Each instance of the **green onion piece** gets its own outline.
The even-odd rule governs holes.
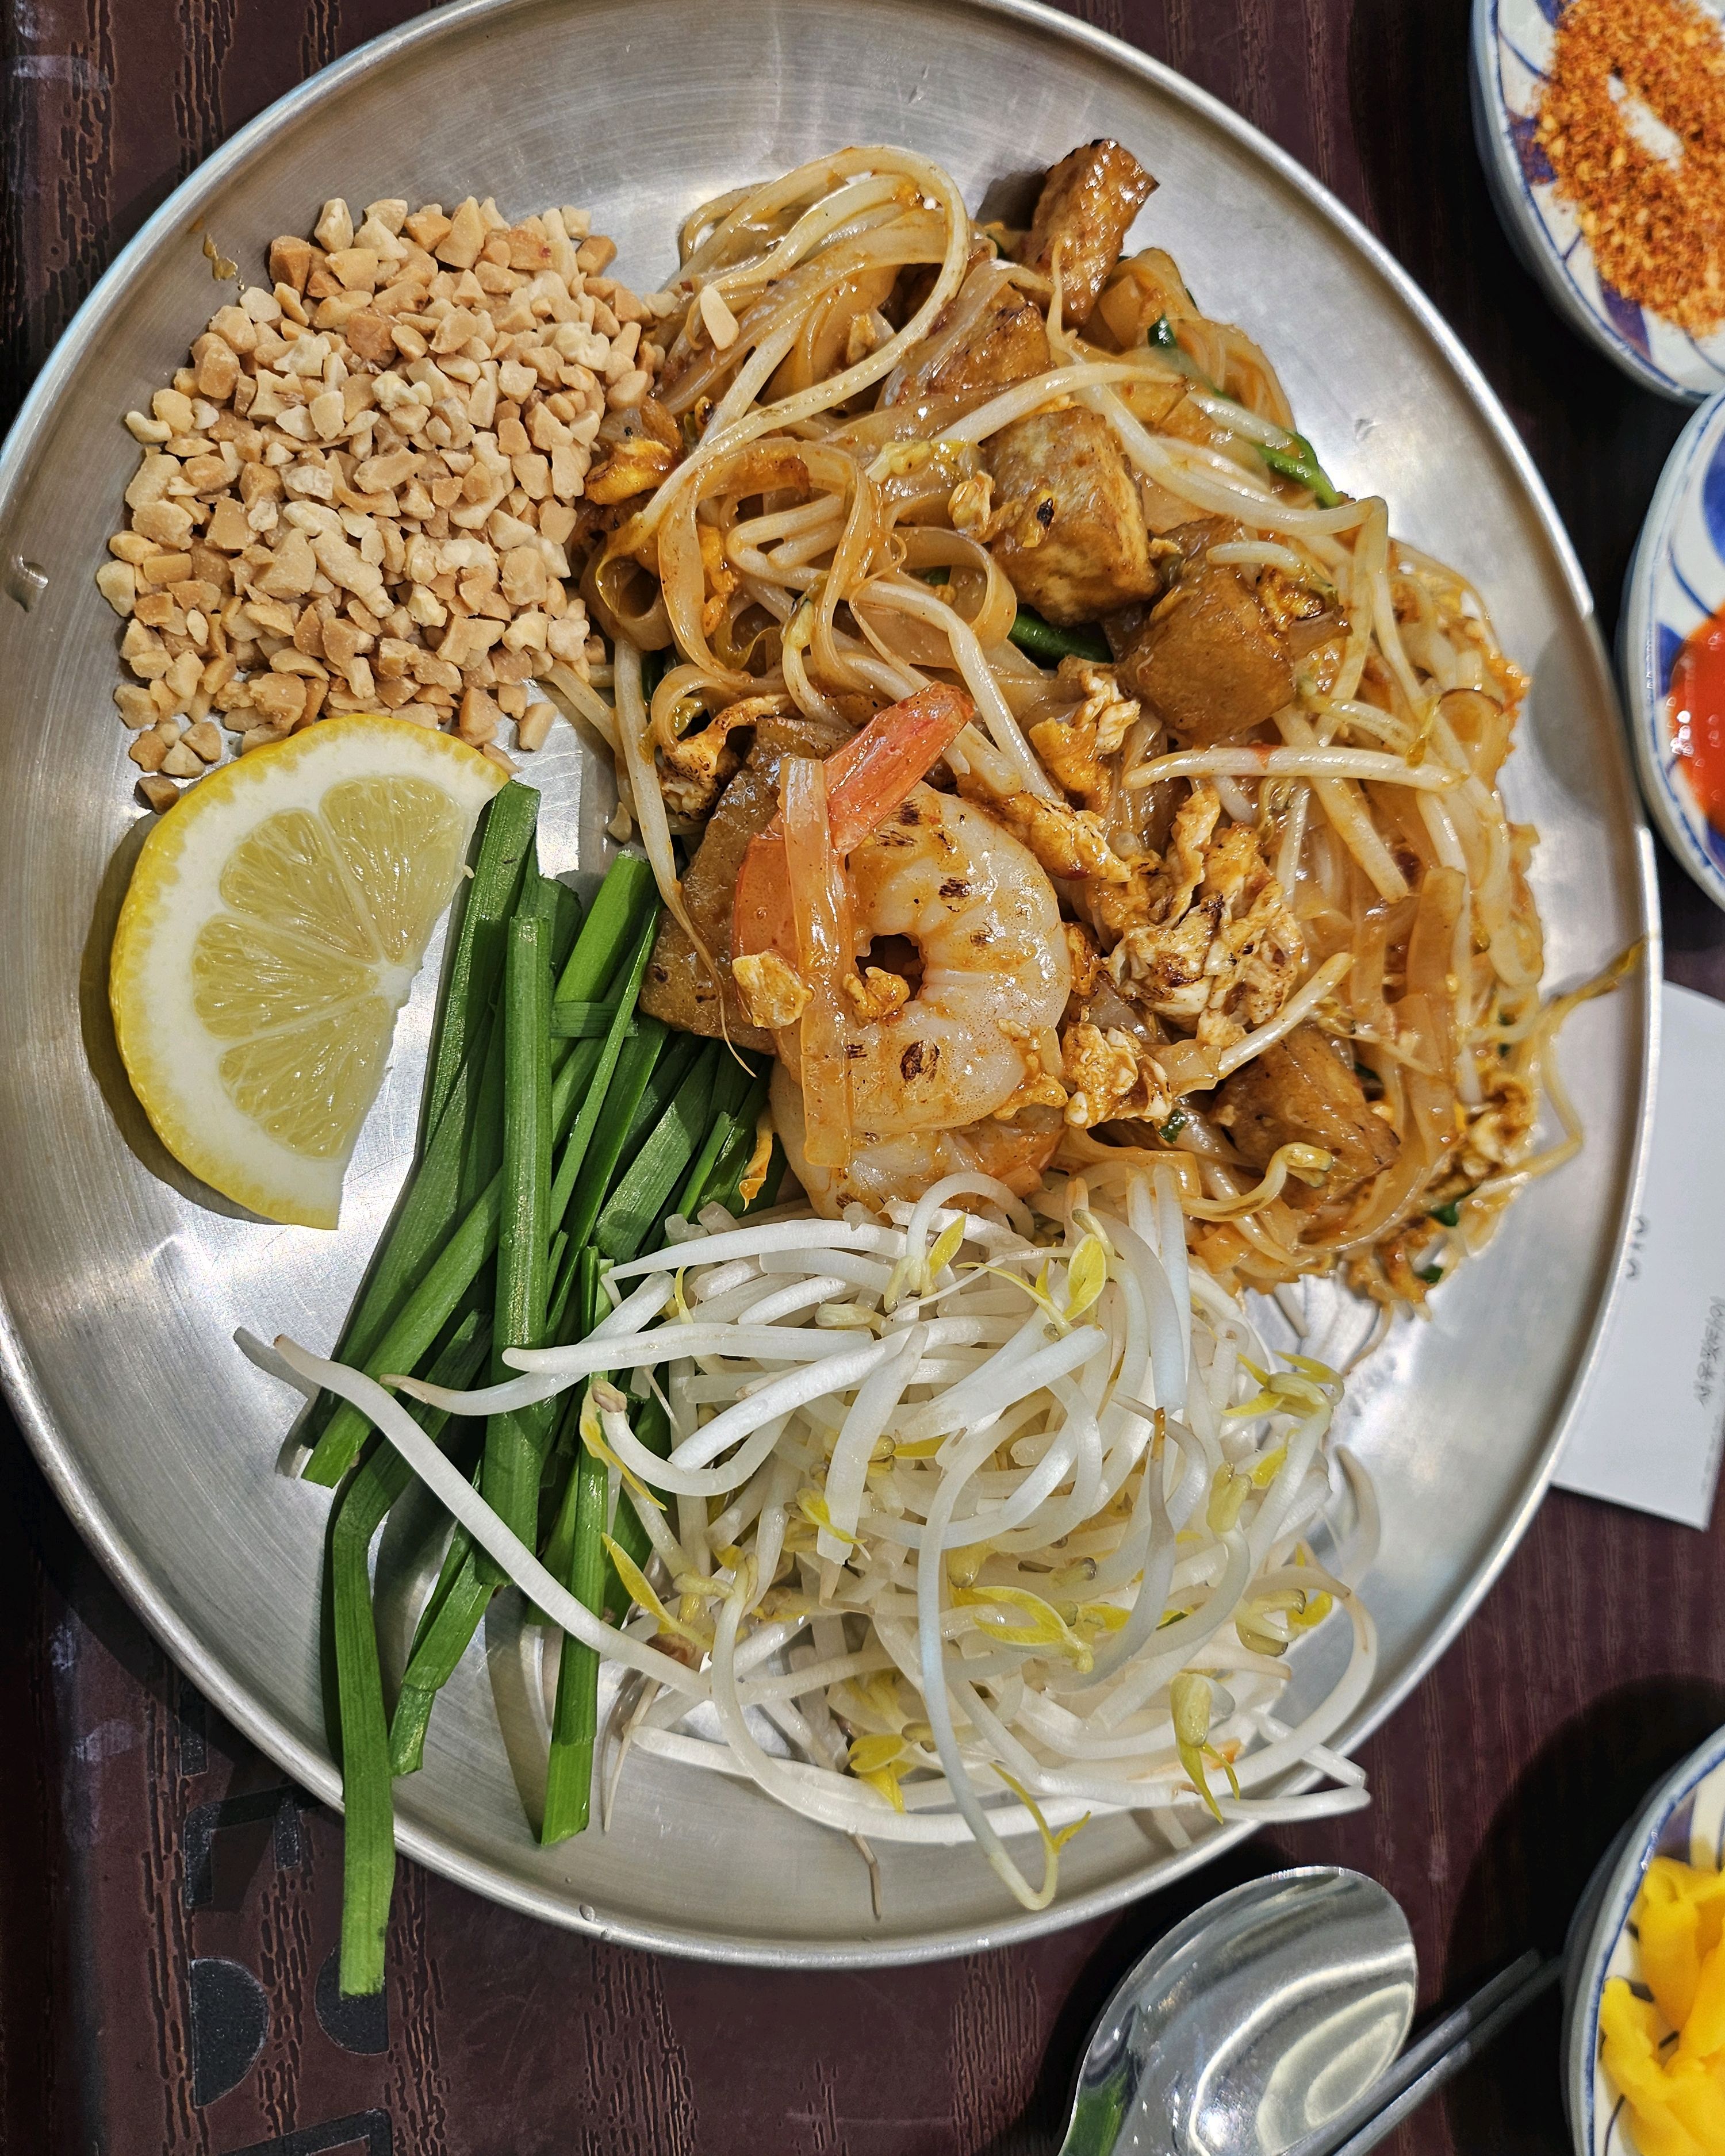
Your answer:
[[[1158,1135],[1164,1142],[1172,1144],[1179,1133],[1188,1124],[1189,1117],[1185,1111],[1176,1109],[1158,1128]]]
[[[709,1189],[724,1148],[735,1135],[737,1121],[736,1111],[721,1108],[713,1116],[704,1142],[673,1204],[667,1209],[693,1222],[697,1218],[700,1209],[709,1201]]]
[[[583,1830],[588,1821],[597,1716],[598,1655],[593,1648],[565,1635],[562,1640],[547,1763],[545,1804],[540,1840],[549,1845]],[[599,1614],[604,1601],[606,1555],[603,1547],[608,1489],[606,1466],[580,1441],[578,1432],[565,1507],[570,1516],[565,1584],[584,1607]],[[598,1316],[599,1255],[590,1245],[580,1251],[577,1290],[578,1337],[591,1332]]]
[[[494,797],[486,812],[484,834],[465,896],[442,990],[426,1082],[424,1122],[427,1131],[435,1130],[464,1065],[489,1032],[495,988],[501,974],[507,923],[516,908],[533,845],[540,797],[536,789],[511,781]]]
[[[634,1035],[623,1043],[602,1100],[597,1080],[583,1115],[593,1109],[588,1140],[562,1223],[577,1250],[587,1244],[629,1137],[649,1078],[670,1034],[663,1021],[639,1017]],[[567,1151],[573,1151],[579,1125]]]
[[[766,1101],[769,1081],[767,1073],[757,1078],[732,1120],[732,1132],[695,1209],[686,1214],[692,1221],[700,1208],[716,1202],[730,1211],[737,1210],[741,1181],[755,1152],[760,1112]]]
[[[476,1553],[461,1530],[458,1529],[463,1554],[449,1585],[411,1656],[389,1726],[388,1740],[392,1770],[397,1776],[417,1771],[422,1763],[424,1743],[435,1699],[461,1661],[495,1591],[493,1584],[479,1578]]]
[[[569,1067],[582,1066],[582,1105],[556,1165],[550,1200],[550,1219],[564,1226],[577,1250],[587,1234],[565,1218],[579,1181],[613,1084],[625,1051],[633,1055],[643,1045],[637,1027],[658,1026],[658,1021],[636,1021],[635,1004],[657,932],[656,899],[638,930],[634,947],[625,959],[614,1000],[615,1011],[610,1031],[596,1054],[583,1054],[587,1044],[578,1049]],[[657,1036],[647,1034],[655,1052],[665,1029],[659,1025]]]
[[[338,1987],[343,1995],[376,1994],[384,1983],[386,1934],[395,1866],[391,1762],[368,1558],[371,1539],[410,1481],[411,1471],[393,1447],[381,1444],[358,1468],[332,1507],[327,1557],[331,1588],[329,1605],[340,1729],[345,1819],[343,1901]],[[470,1383],[484,1359],[487,1344],[484,1319],[471,1312],[433,1366],[436,1383],[459,1387]],[[448,1419],[442,1410],[413,1409],[429,1436],[437,1437]]]
[[[1101,664],[1109,664],[1112,654],[1100,629],[1086,625],[1069,629],[1051,624],[1033,608],[1021,605],[1009,634],[1009,639],[1040,665],[1057,665],[1060,660],[1071,655]]]
[[[559,977],[572,952],[583,921],[583,910],[580,899],[574,891],[559,880],[552,880],[552,894],[551,963],[553,977]]]
[[[462,1173],[476,1122],[492,1110],[482,1099],[493,999],[502,969],[501,929],[516,902],[531,851],[538,793],[511,783],[495,796],[486,812],[479,852],[454,937],[428,1074],[421,1156],[337,1343],[336,1358],[362,1364],[473,1199]],[[307,1437],[316,1437],[339,1409],[334,1399],[326,1395],[307,1425]]]
[[[503,1166],[505,1144],[505,1042],[503,1024],[496,1022],[492,1028],[462,1166],[459,1187],[463,1209],[474,1202]],[[562,886],[539,871],[536,854],[531,855],[522,880],[520,900],[512,921],[531,920],[541,923],[547,945],[555,934]],[[562,1043],[552,1044],[553,1069],[569,1051]],[[503,1003],[505,982],[501,973],[497,985],[500,1012]]]
[[[413,1370],[431,1348],[495,1247],[502,1206],[501,1172],[490,1181],[462,1219],[423,1280],[362,1367],[375,1378]],[[334,1487],[352,1465],[371,1424],[361,1411],[344,1402],[331,1419],[304,1471],[306,1480]],[[553,1132],[560,1143],[567,1135],[593,1066],[582,1044],[557,1069],[552,1088]],[[651,945],[650,921],[639,959],[643,971]]]
[[[474,1204],[500,1171],[502,1158],[503,1134],[504,1044],[501,1024],[493,1024],[474,1088],[472,1110],[467,1120],[461,1156],[457,1172],[458,1211],[464,1213]],[[499,976],[500,1004],[502,982]]]
[[[1459,1225],[1460,1210],[1460,1199],[1453,1199],[1430,1210],[1429,1217],[1447,1227],[1454,1228]]]
[[[606,1256],[618,1262],[634,1256],[693,1156],[707,1124],[717,1064],[724,1053],[722,1042],[712,1041],[696,1056],[682,1081],[601,1211],[593,1232],[593,1245]]]
[[[1435,1264],[1417,1269],[1417,1278],[1429,1285],[1435,1285],[1441,1281],[1443,1276],[1442,1267]]]
[[[589,1002],[598,998],[629,952],[634,949],[646,910],[658,906],[652,870],[641,855],[624,852],[614,859],[596,896],[576,944],[557,981],[555,1004]]]
[[[652,1066],[626,1128],[617,1168],[625,1170],[656,1126],[691,1070],[711,1045],[700,1036],[671,1029]]]
[[[536,917],[519,916],[510,924],[502,1028],[505,1058],[504,1150],[493,1342],[493,1377],[501,1382],[509,1373],[502,1350],[543,1345],[548,1291],[547,1264],[552,1147],[549,1020],[551,994],[548,924]],[[488,1419],[482,1493],[501,1517],[530,1546],[535,1542],[542,1418],[512,1412]],[[488,1557],[480,1563],[480,1575],[501,1582],[502,1571]]]
[[[947,565],[937,565],[918,573],[922,581],[932,587],[944,587],[949,584],[951,575],[950,567]]]
[[[436,1581],[420,1613],[410,1645],[408,1661],[410,1669],[449,1597],[472,1547],[471,1537],[465,1527],[457,1522],[452,1527]],[[476,1462],[471,1479],[477,1483],[478,1466]]]
[[[692,1221],[708,1199],[713,1176],[726,1146],[735,1135],[744,1106],[757,1089],[764,1099],[767,1075],[759,1057],[727,1054],[715,1082],[711,1119],[704,1141],[671,1209]]]
[[[1258,453],[1264,463],[1274,472],[1312,490],[1320,507],[1331,508],[1337,506],[1341,498],[1318,461],[1312,444],[1301,435],[1294,433],[1290,438],[1293,446],[1286,449],[1260,446]]]
[[[413,1370],[460,1303],[495,1245],[501,1207],[501,1177],[495,1178],[464,1218],[425,1276],[363,1367],[375,1378]],[[340,1482],[360,1450],[371,1423],[360,1410],[344,1402],[326,1427],[304,1471],[305,1480],[331,1487]]]
[[[1148,332],[1148,341],[1151,345],[1164,352],[1172,352],[1179,350],[1178,340],[1165,312],[1152,325]]]
[[[610,1003],[559,999],[552,1004],[551,1029],[554,1037],[571,1040],[604,1038],[616,1015],[616,1007]]]

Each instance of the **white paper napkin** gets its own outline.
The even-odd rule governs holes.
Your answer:
[[[1725,1004],[1668,982],[1664,986],[1656,1110],[1645,1185],[1624,1261],[1619,1296],[1603,1353],[1556,1469],[1558,1486],[1705,1529],[1711,1516],[1725,1430]]]

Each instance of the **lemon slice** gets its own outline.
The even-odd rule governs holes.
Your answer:
[[[394,1027],[433,930],[459,880],[476,817],[506,778],[501,769],[456,738],[385,716],[329,719],[220,768],[193,788],[157,824],[139,854],[113,944],[109,989],[121,1052],[138,1098],[167,1149],[203,1180],[253,1211],[285,1224],[335,1227],[347,1163],[384,1073]]]

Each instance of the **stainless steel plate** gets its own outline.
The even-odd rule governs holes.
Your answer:
[[[71,1513],[176,1657],[234,1720],[312,1789],[336,1796],[319,1703],[316,1586],[327,1496],[275,1472],[291,1401],[233,1348],[235,1326],[329,1341],[394,1194],[411,1132],[427,1004],[422,982],[391,1080],[350,1178],[346,1227],[335,1237],[254,1224],[189,1186],[156,1147],[119,1075],[104,1009],[106,942],[139,822],[115,709],[116,624],[91,583],[137,454],[119,418],[169,375],[217,300],[196,221],[248,268],[278,231],[306,229],[326,194],[454,202],[473,189],[519,213],[566,201],[589,207],[644,289],[669,271],[675,220],[704,197],[851,141],[905,141],[949,166],[971,202],[1096,135],[1122,137],[1161,178],[1140,229],[1173,250],[1208,310],[1242,321],[1281,367],[1303,426],[1342,485],[1388,494],[1398,529],[1475,578],[1536,686],[1507,783],[1513,809],[1543,831],[1537,875],[1554,982],[1574,982],[1656,924],[1646,846],[1586,590],[1548,500],[1500,409],[1453,339],[1382,250],[1301,170],[1212,100],[1127,48],[1034,6],[847,0],[470,0],[372,44],[249,126],[180,189],[119,259],[52,358],[0,466],[0,914],[10,955],[0,1023],[0,1274],[7,1378],[22,1422]],[[1204,1859],[1222,1837],[1176,1856],[1132,1818],[1095,1823],[1066,1853],[1058,1903],[1026,1917],[969,1852],[889,1852],[880,1923],[854,1851],[748,1791],[639,1758],[629,1764],[612,1829],[542,1852],[524,1823],[516,1777],[531,1789],[536,1712],[514,1641],[495,1629],[444,1698],[421,1774],[398,1789],[403,1846],[500,1901],[631,1943],[738,1960],[857,1965],[973,1950],[1106,1910]],[[1382,1493],[1384,1556],[1364,1589],[1383,1632],[1383,1666],[1356,1735],[1388,1712],[1464,1621],[1537,1502],[1606,1300],[1636,1168],[1652,1045],[1646,977],[1571,1021],[1563,1065],[1590,1132],[1583,1158],[1524,1199],[1492,1251],[1374,1358],[1356,1382],[1350,1430]],[[566,731],[533,769],[551,792],[552,867],[574,867],[603,813]],[[417,1561],[412,1533],[392,1529],[391,1575]]]

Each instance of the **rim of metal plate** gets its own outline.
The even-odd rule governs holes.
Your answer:
[[[954,0],[967,12],[1008,18],[1051,40],[1080,47],[1179,102],[1258,159],[1313,207],[1391,289],[1459,379],[1535,508],[1585,629],[1605,694],[1615,691],[1580,564],[1538,470],[1481,371],[1425,294],[1363,223],[1292,157],[1219,100],[1158,61],[1035,0]],[[0,453],[0,533],[33,468],[59,398],[141,263],[218,198],[223,186],[283,127],[423,44],[460,33],[476,21],[542,8],[546,0],[459,0],[378,37],[303,83],[242,128],[175,190],[121,251],[80,308],[34,383]],[[1132,1876],[1033,1914],[1022,1912],[914,1940],[820,1948],[713,1938],[544,1901],[522,1881],[398,1820],[398,1845],[418,1861],[506,1906],[630,1946],[748,1965],[836,1969],[906,1964],[1025,1940],[1117,1910],[1148,1890]],[[301,1743],[229,1676],[176,1614],[132,1548],[123,1523],[99,1502],[75,1455],[44,1406],[11,1312],[0,1298],[0,1376],[23,1430],[74,1523],[169,1652],[232,1723],[320,1797],[339,1808],[340,1777],[327,1753]],[[1351,1748],[1387,1718],[1450,1645],[1493,1583],[1544,1496],[1568,1424],[1599,1356],[1616,1291],[1615,1264],[1567,1395],[1527,1490],[1471,1578],[1398,1683],[1332,1743]],[[1643,1182],[1656,1058],[1660,924],[1652,847],[1645,819],[1632,808],[1638,897],[1645,944],[1640,1115],[1613,1250],[1619,1253]],[[1158,1890],[1250,1835],[1254,1828],[1241,1823],[1158,1866]]]

